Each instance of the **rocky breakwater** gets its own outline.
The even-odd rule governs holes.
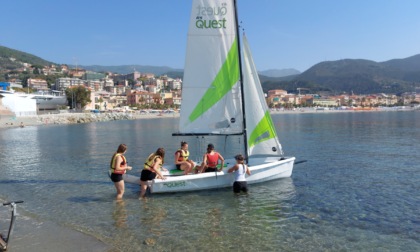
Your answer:
[[[67,113],[63,114],[46,114],[38,116],[38,124],[75,124],[82,123],[101,122],[117,120],[125,120],[136,119],[134,115],[129,113],[102,113],[98,114],[94,113]]]

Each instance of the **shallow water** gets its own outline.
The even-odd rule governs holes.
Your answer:
[[[2,165],[0,176],[0,198],[25,200],[24,210],[37,218],[52,221],[91,234],[122,251],[200,250],[223,251],[420,251],[420,161],[420,113],[416,111],[405,112],[334,113],[324,114],[281,114],[273,116],[285,153],[309,162],[296,165],[292,177],[250,187],[249,195],[234,196],[230,189],[226,189],[179,194],[153,195],[145,201],[137,199],[139,187],[127,184],[124,202],[114,202],[115,190],[107,175],[109,159],[120,143],[128,144],[127,157],[129,164],[135,167],[130,173],[135,175],[149,153],[163,145],[167,151],[166,162],[171,162],[181,139],[189,142],[192,157],[199,157],[209,141],[227,158],[241,151],[241,140],[233,138],[228,140],[184,138],[170,136],[176,130],[178,118],[169,118],[70,125],[17,128],[0,130],[0,158]]]

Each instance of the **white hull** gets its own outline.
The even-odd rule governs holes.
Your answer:
[[[190,175],[172,176],[167,176],[165,180],[155,179],[150,183],[151,193],[185,192],[192,191],[211,189],[231,187],[233,184],[235,176],[234,173],[227,173],[228,169],[235,164],[235,160],[226,160],[227,166],[220,172],[213,172]],[[251,175],[247,177],[248,184],[259,183],[276,179],[289,177],[291,176],[295,159],[294,157],[287,158],[283,160],[279,160],[279,157],[265,157],[261,158],[252,158],[249,160]],[[124,181],[130,183],[139,184],[139,177],[131,175],[124,175]]]

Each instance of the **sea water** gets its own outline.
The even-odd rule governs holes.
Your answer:
[[[122,251],[327,251],[420,251],[420,111],[388,112],[275,114],[273,118],[285,154],[307,162],[295,165],[292,177],[250,186],[249,195],[235,196],[230,188],[183,193],[152,195],[146,200],[138,200],[139,187],[127,184],[123,202],[115,202],[115,189],[107,174],[110,158],[121,142],[129,146],[126,155],[129,165],[134,167],[130,174],[138,175],[145,158],[159,147],[166,147],[165,162],[170,163],[181,140],[189,141],[192,158],[200,159],[207,143],[212,142],[224,157],[231,157],[242,151],[241,139],[212,139],[172,137],[177,128],[178,118],[163,118],[70,125],[51,125],[0,130],[0,196],[3,200],[22,199],[26,203],[18,206],[26,213],[41,220],[47,220],[90,234]],[[55,237],[45,237],[45,242]]]

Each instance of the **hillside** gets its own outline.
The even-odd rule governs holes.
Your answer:
[[[181,72],[184,70],[180,69],[176,69],[168,67],[162,66],[154,66],[132,65],[110,66],[90,65],[92,66],[77,66],[79,67],[88,70],[98,72],[111,72],[115,73],[124,74],[132,73],[135,71],[137,71],[141,73],[152,73],[156,75],[160,75],[165,74],[171,72]],[[74,67],[76,66],[72,66],[70,67]]]
[[[381,63],[367,60],[353,59],[347,59],[335,61],[322,62],[315,65],[297,77],[294,81],[307,82],[312,83],[335,92],[341,92],[366,94],[371,93],[397,93],[410,91],[414,91],[415,87],[420,85],[420,68],[417,68],[417,71],[413,71],[420,62],[420,57],[410,58],[398,60],[398,62],[392,61]]]
[[[261,75],[263,75],[269,77],[283,77],[288,76],[301,74],[299,73],[301,72],[295,69],[268,69],[270,70],[261,71],[257,72]]]
[[[47,65],[55,64],[34,55],[16,50],[12,49],[2,46],[0,46],[0,70],[5,69],[10,70],[14,70],[18,68],[22,67],[22,63],[28,63],[32,65],[49,66]]]
[[[394,59],[383,62],[377,62],[369,60],[359,59],[345,59],[341,60],[320,62],[301,74],[296,70],[292,69],[260,71],[261,84],[265,92],[272,89],[283,89],[296,94],[298,88],[309,88],[310,92],[329,91],[333,93],[340,93],[344,92],[349,93],[363,94],[378,93],[389,93],[414,92],[416,88],[420,88],[420,54],[402,59]],[[4,73],[10,71],[16,71],[22,67],[22,63],[28,63],[32,65],[45,66],[55,64],[31,54],[0,46],[0,82]],[[173,78],[182,77],[183,73],[183,69],[174,69],[169,67],[161,66],[124,65],[120,66],[104,66],[95,65],[91,66],[77,66],[89,70],[99,72],[111,72],[123,74],[131,73],[135,70],[142,73],[152,73],[156,75],[166,74]]]
[[[376,62],[368,60],[358,59],[348,59],[333,61],[326,61],[317,64],[301,74],[289,80],[282,78],[262,79],[262,85],[264,90],[275,89],[284,89],[290,92],[296,93],[298,87],[303,88],[309,88],[311,92],[324,91],[329,91],[333,93],[340,93],[344,92],[349,93],[365,94],[376,93],[392,93],[411,92],[420,87],[420,55],[417,55],[403,59],[393,60],[383,62]]]

